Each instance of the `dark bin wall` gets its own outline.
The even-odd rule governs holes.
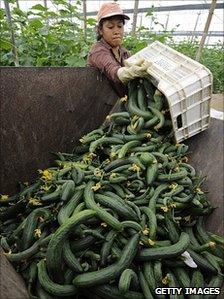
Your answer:
[[[209,230],[224,235],[224,205],[223,201],[224,189],[224,181],[223,172],[224,168],[223,159],[224,148],[223,139],[223,127],[224,122],[221,120],[211,119],[211,123],[210,127],[206,130],[192,137],[184,142],[184,143],[189,145],[189,163],[194,166],[197,171],[203,173],[201,174],[207,178],[203,185],[203,190],[207,191],[207,196],[212,203],[215,208],[214,212],[208,218],[206,225]]]
[[[75,142],[85,133],[95,128],[102,123],[104,119],[118,98],[106,79],[96,70],[92,68],[50,68],[46,67],[36,68],[27,68],[0,67],[1,77],[1,85],[0,89],[1,101],[1,121],[0,125],[1,141],[0,147],[1,151],[1,171],[0,175],[1,179],[0,193],[12,194],[16,191],[17,181],[23,182],[32,180],[37,174],[37,169],[42,169],[50,165],[55,158],[50,152],[68,152],[72,150]]]

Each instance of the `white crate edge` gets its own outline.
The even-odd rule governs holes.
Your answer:
[[[152,83],[164,94],[168,102],[174,131],[174,136],[177,143],[182,141],[208,128],[210,121],[210,103],[212,95],[212,91],[213,77],[211,71],[198,62],[158,41],[155,41],[126,60],[130,63],[135,62],[138,58],[143,58],[151,62],[152,64],[148,70]],[[178,128],[177,119],[178,115],[181,115],[182,126]],[[195,88],[197,85],[197,91],[190,91],[191,88]],[[192,100],[196,103],[189,105],[190,100]]]

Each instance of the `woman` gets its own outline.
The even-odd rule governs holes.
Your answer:
[[[147,70],[148,65],[142,65],[142,60],[140,63],[141,65],[137,65],[125,66],[125,60],[130,56],[127,50],[122,46],[124,32],[124,28],[125,20],[131,19],[126,15],[124,14],[122,10],[118,4],[114,2],[115,3],[106,3],[101,6],[97,16],[97,26],[98,34],[97,41],[92,47],[88,55],[87,64],[94,67],[98,68],[101,72],[105,74],[120,97],[125,96],[123,95],[127,94],[125,83],[137,77],[143,77],[147,75],[146,68]]]

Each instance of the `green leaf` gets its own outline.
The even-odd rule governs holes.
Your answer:
[[[15,14],[19,16],[26,17],[27,16],[25,12],[24,12],[20,9],[18,7],[14,7],[13,12]]]
[[[61,14],[59,15],[66,16],[67,14],[67,17],[70,13],[70,11],[65,9],[60,9],[57,11]]]
[[[46,7],[40,4],[38,4],[31,7],[32,10],[46,11],[47,10]]]
[[[70,56],[65,59],[65,61],[67,65],[67,66],[71,66],[76,67],[85,66],[85,62],[86,63],[84,59],[79,57],[74,54],[75,55]]]
[[[5,51],[11,50],[12,46],[10,42],[6,40],[5,41],[2,37],[0,40],[0,49],[3,50],[7,50]]]
[[[86,23],[91,26],[95,25],[96,24],[96,20],[93,18],[87,18]]]
[[[52,2],[57,5],[61,5],[59,4],[63,5],[67,5],[67,2],[64,0],[53,0]]]
[[[5,10],[4,9],[0,9],[0,17],[2,20],[5,16]]]
[[[38,19],[34,19],[30,21],[29,24],[32,28],[37,29],[42,28],[44,26],[42,22]]]
[[[49,57],[38,57],[36,61],[36,66],[43,66],[47,64],[44,64],[48,61]]]
[[[146,16],[147,17],[148,16],[152,16],[154,12],[154,6],[153,6],[147,11]]]
[[[87,57],[89,51],[89,47],[86,45],[85,45],[81,47],[80,57],[85,58]]]

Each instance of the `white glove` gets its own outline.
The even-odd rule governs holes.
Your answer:
[[[151,63],[142,59],[140,59],[133,64],[131,64],[126,62],[125,65],[127,66],[119,68],[117,73],[118,77],[123,83],[127,83],[129,81],[134,79],[138,77],[143,78],[143,77],[147,77],[150,75],[147,73],[147,69],[150,67]]]

